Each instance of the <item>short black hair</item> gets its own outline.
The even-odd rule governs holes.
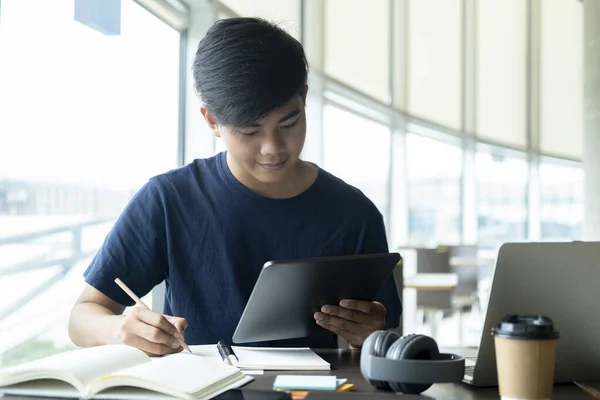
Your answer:
[[[219,19],[210,28],[199,44],[193,65],[193,73],[196,92],[206,107],[214,116],[217,123],[229,126],[248,126],[259,120],[274,110],[282,106],[295,95],[304,95],[307,82],[308,64],[304,50],[300,42],[275,24],[259,18],[240,18]]]

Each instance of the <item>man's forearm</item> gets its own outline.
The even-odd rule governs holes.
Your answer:
[[[72,311],[69,323],[69,335],[74,344],[80,347],[87,347],[107,344],[118,343],[118,334],[121,315],[116,315],[110,310],[98,304],[87,302],[75,305]]]

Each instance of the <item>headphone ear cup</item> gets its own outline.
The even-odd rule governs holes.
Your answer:
[[[412,359],[421,360],[430,360],[439,355],[439,349],[437,344],[434,339],[428,336],[415,334],[411,334],[398,340],[390,346],[386,354],[386,358],[397,360],[408,360]],[[419,394],[430,388],[432,384],[423,384],[396,382],[388,382],[392,391],[408,394]]]
[[[376,331],[369,335],[363,344],[362,351],[366,351],[376,357],[384,357],[385,359],[388,350],[400,337],[395,331]],[[390,390],[389,384],[385,381],[368,380],[370,384],[378,389],[385,390]]]

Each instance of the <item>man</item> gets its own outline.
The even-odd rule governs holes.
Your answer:
[[[73,342],[81,347],[112,343],[124,343],[140,348],[152,356],[182,351],[176,338],[184,338],[188,344],[207,344],[231,338],[263,264],[271,260],[388,252],[388,246],[382,216],[370,200],[358,190],[313,164],[299,160],[306,136],[305,102],[307,91],[307,63],[301,44],[281,29],[263,20],[250,18],[234,18],[216,22],[199,45],[193,66],[196,90],[202,101],[201,113],[214,135],[224,141],[227,151],[210,158],[197,160],[185,166],[150,179],[127,205],[84,275],[87,284],[72,311],[68,330]],[[332,332],[332,336],[271,342],[264,345],[324,347],[336,347],[336,333],[358,348],[372,331],[397,326],[402,311],[396,287],[391,278],[378,295],[377,302],[345,300],[339,304],[327,305],[314,315],[315,322]],[[123,316],[124,308],[134,303],[113,281],[120,277],[140,298],[165,279],[167,288],[164,315],[138,308]]]

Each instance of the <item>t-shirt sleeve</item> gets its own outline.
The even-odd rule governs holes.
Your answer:
[[[368,254],[385,253],[389,251],[385,227],[381,213],[377,212],[376,216],[366,221],[361,233],[359,245],[359,254]],[[398,327],[402,313],[402,306],[393,274],[381,288],[375,299],[386,307],[386,314],[385,329],[391,329]]]
[[[167,274],[167,249],[165,227],[165,216],[164,199],[159,185],[155,180],[151,179],[136,193],[124,209],[105,239],[103,244],[84,273],[85,281],[110,298],[124,306],[132,306],[134,302],[114,281],[118,277],[139,297],[146,295],[155,286],[164,280]]]

